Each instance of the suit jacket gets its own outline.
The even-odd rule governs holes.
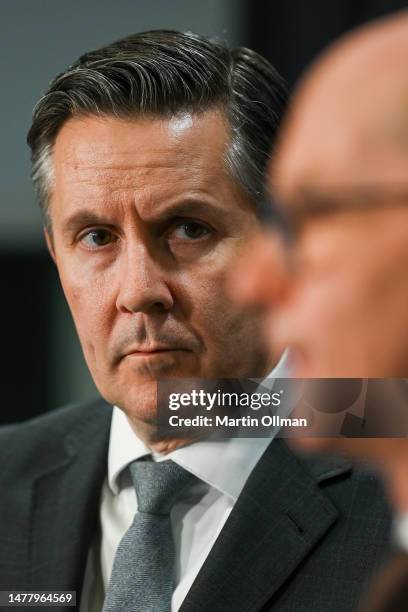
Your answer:
[[[224,527],[181,607],[181,612],[278,612],[344,612],[354,610],[367,583],[386,553],[389,536],[390,514],[377,479],[339,459],[301,459],[294,455],[283,440],[275,440],[270,445],[251,474]],[[106,470],[109,430],[112,409],[102,399],[94,402],[61,409],[19,425],[0,428],[0,590],[76,590],[79,604],[88,550],[98,525],[100,494]]]

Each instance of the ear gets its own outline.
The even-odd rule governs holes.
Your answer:
[[[52,231],[44,227],[44,234],[47,246],[49,253],[55,264],[56,264],[56,260],[54,246],[53,240]]]

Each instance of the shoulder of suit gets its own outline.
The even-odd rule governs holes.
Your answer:
[[[54,449],[63,446],[65,440],[75,431],[83,430],[91,424],[94,432],[96,422],[104,431],[108,430],[112,412],[112,407],[103,398],[98,398],[92,401],[78,403],[62,407],[24,422],[0,427],[0,462],[3,474],[8,470],[12,473],[17,474],[25,470],[30,471],[30,465],[35,463],[42,457]]]
[[[58,434],[59,433],[66,433],[68,426],[77,424],[79,420],[86,420],[90,418],[98,418],[102,412],[107,416],[111,414],[113,408],[106,401],[99,397],[93,400],[84,402],[80,402],[61,407],[23,422],[0,427],[0,441],[14,436],[22,438],[29,437],[34,433],[47,432]]]

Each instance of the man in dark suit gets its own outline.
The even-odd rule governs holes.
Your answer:
[[[354,610],[366,582],[385,553],[389,524],[388,511],[375,478],[341,460],[299,460],[281,440],[233,438],[224,440],[161,438],[156,423],[156,381],[161,378],[265,377],[285,375],[262,343],[257,313],[232,305],[223,283],[229,266],[258,229],[264,207],[263,186],[264,172],[285,98],[285,89],[279,76],[265,60],[246,48],[232,51],[198,36],[167,31],[138,34],[83,56],[54,81],[37,106],[28,138],[32,153],[33,179],[43,207],[47,244],[57,266],[90,371],[105,401],[68,407],[22,425],[1,429],[0,590],[75,590],[80,610],[157,612],[161,610],[336,612]]]

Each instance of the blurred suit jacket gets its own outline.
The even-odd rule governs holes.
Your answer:
[[[283,440],[273,440],[251,474],[223,529],[181,607],[181,612],[258,612],[344,612],[357,609],[359,600],[377,567],[386,555],[390,528],[390,513],[376,478],[338,459],[300,459],[291,452]],[[99,524],[100,493],[107,470],[107,455],[112,408],[101,399],[94,402],[61,409],[19,425],[0,428],[0,590],[76,590],[79,605],[88,551]]]

